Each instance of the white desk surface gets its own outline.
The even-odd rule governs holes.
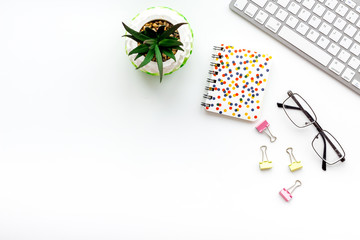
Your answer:
[[[59,0],[15,0],[9,1],[1,0],[0,5],[0,234],[1,240],[96,239],[113,240],[148,239],[160,240],[177,239],[212,240],[225,239],[359,239],[358,220],[360,212],[359,175],[360,97],[231,11],[228,6],[230,1],[179,1]],[[262,119],[267,119],[279,141],[271,144],[266,136],[258,133],[254,128],[256,124],[207,113],[200,107],[212,45],[225,42],[272,54],[274,58]],[[194,32],[194,51],[186,65],[159,84],[159,80],[134,69],[125,53],[122,22],[128,23],[138,12],[152,6],[169,6],[181,12],[190,22]],[[276,102],[285,100],[289,89],[301,94],[311,105],[317,114],[319,123],[340,141],[346,152],[346,162],[322,171],[321,161],[312,150],[311,141],[317,132],[313,127],[299,129],[292,125]],[[259,172],[258,163],[261,159],[260,145],[268,145],[268,154],[274,163],[274,168],[267,172]],[[294,197],[288,204],[277,194],[281,188],[291,186],[297,178],[304,184],[294,192]],[[290,146],[294,148],[294,155],[305,164],[302,170],[292,173],[288,169],[289,159],[285,149]]]

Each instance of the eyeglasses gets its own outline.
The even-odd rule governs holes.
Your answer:
[[[326,164],[333,165],[339,162],[339,161],[344,162],[345,160],[345,153],[342,147],[336,139],[327,131],[322,129],[322,128],[317,121],[317,118],[313,110],[310,106],[299,94],[288,91],[288,98],[282,103],[277,103],[278,107],[283,109],[287,116],[293,124],[299,128],[304,128],[312,125],[318,130],[318,134],[314,138],[312,141],[312,146],[316,153],[322,160],[322,169],[326,172]]]

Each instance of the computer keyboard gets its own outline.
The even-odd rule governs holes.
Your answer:
[[[232,0],[229,7],[235,12],[261,29],[272,36],[279,41],[351,89],[360,95],[360,0],[262,0]]]

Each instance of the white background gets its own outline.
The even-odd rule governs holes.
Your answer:
[[[229,1],[210,0],[198,1],[51,0],[0,0],[0,240],[115,239],[120,240],[145,239],[164,240],[173,239],[202,240],[228,239],[359,239],[358,223],[360,208],[359,112],[360,96],[350,90],[232,12],[228,7]],[[273,66],[268,86],[262,118],[270,122],[272,131],[279,139],[271,144],[266,136],[257,132],[253,123],[208,113],[200,107],[212,46],[223,42],[273,54]],[[122,21],[128,24],[137,13],[151,6],[166,6],[176,9],[188,19],[194,32],[194,51],[186,65],[159,83],[159,79],[135,70],[125,54]],[[275,104],[284,100],[289,89],[302,95],[311,105],[317,114],[319,123],[340,141],[346,152],[346,162],[322,171],[321,161],[313,151],[310,143],[317,132],[314,127],[298,130]],[[261,172],[258,167],[261,156],[260,145],[268,145],[268,155],[275,165],[270,171]],[[291,186],[297,178],[304,184],[294,192],[294,197],[288,204],[278,194],[281,188]],[[303,170],[292,173],[288,170],[289,159],[285,149],[290,146],[294,148],[294,156],[304,164]]]

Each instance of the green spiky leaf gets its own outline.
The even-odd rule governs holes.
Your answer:
[[[175,40],[171,39],[164,39],[159,42],[159,46],[164,47],[175,47],[183,45],[180,41]]]
[[[146,55],[146,57],[145,57],[143,62],[141,63],[140,64],[136,69],[142,68],[144,66],[149,63],[154,56],[154,51],[155,53],[154,49],[150,49]]]
[[[148,39],[143,42],[144,44],[153,45],[157,43],[157,40],[155,39]]]
[[[129,27],[124,23],[122,23],[127,32],[128,32],[135,38],[142,42],[145,41],[145,40],[151,38],[141,33],[134,30]]]
[[[152,29],[148,27],[146,27],[144,31],[142,33],[151,38],[156,38],[157,36],[157,32],[156,32]]]
[[[163,25],[159,27],[156,33],[158,37],[159,36],[162,34],[163,34],[165,27],[165,25]]]
[[[138,54],[135,58],[134,61],[138,59],[140,57],[144,55],[145,54],[139,53]]]
[[[164,48],[160,50],[163,52],[161,53],[163,53],[167,56],[174,60],[175,62],[176,60],[175,56],[172,51],[173,50],[166,49],[168,48]]]
[[[132,39],[137,42],[141,44],[143,41],[140,40],[131,35],[124,35],[121,37],[127,37]]]
[[[166,38],[170,37],[170,35],[174,33],[179,27],[185,24],[188,24],[186,23],[179,23],[175,25],[174,25],[171,27],[166,31],[159,36],[159,39],[160,41]]]
[[[156,58],[159,71],[160,78],[160,82],[162,82],[163,72],[163,68],[162,55],[161,53],[158,45],[155,45],[155,54]]]
[[[142,53],[147,53],[149,49],[149,46],[145,44],[142,44],[140,45],[135,48],[130,52],[129,51],[129,55],[130,55],[138,53],[144,54]]]

